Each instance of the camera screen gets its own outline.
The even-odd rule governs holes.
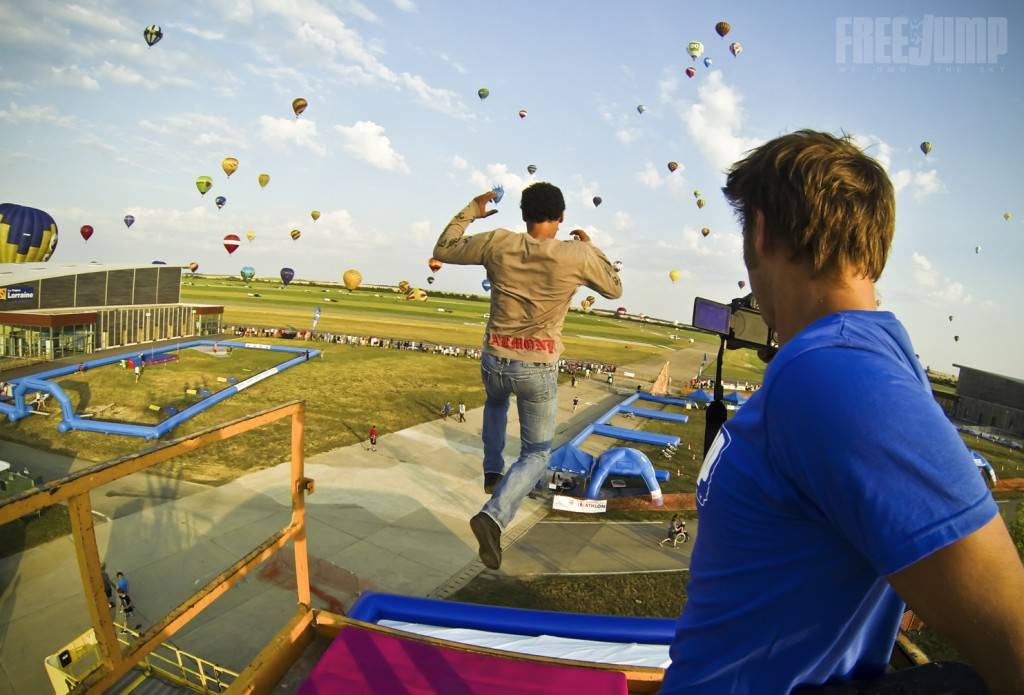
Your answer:
[[[729,334],[731,307],[728,305],[697,297],[694,302],[692,326],[724,335]]]

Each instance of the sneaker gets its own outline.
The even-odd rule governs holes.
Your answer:
[[[487,472],[484,476],[484,491],[488,494],[493,494],[497,486],[503,478],[503,474],[499,473]]]
[[[480,512],[470,519],[470,526],[479,544],[479,556],[484,565],[490,569],[497,570],[501,564],[501,531],[498,525],[490,516],[483,512]]]

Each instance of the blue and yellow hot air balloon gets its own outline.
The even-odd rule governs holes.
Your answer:
[[[57,244],[58,238],[58,231],[56,223],[48,213],[34,208],[4,202],[0,207],[0,263],[18,263],[46,261],[50,258]]]

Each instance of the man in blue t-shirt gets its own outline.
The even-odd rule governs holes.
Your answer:
[[[696,489],[700,528],[693,554],[687,602],[678,623],[662,693],[785,693],[797,687],[880,677],[888,663],[905,603],[930,625],[947,635],[995,693],[1024,693],[1024,569],[995,505],[961,439],[935,401],[905,329],[891,313],[876,311],[874,283],[881,275],[895,228],[894,189],[882,167],[845,138],[804,130],[767,142],[731,168],[724,192],[743,225],[744,256],[754,297],[783,345],[766,370],[763,386],[721,430],[706,454]]]

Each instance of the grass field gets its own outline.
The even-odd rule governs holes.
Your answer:
[[[278,326],[289,325],[302,329],[310,327],[314,308],[320,305],[322,313],[318,329],[331,332],[401,338],[474,346],[481,343],[489,306],[486,298],[472,299],[433,297],[428,302],[407,302],[400,294],[383,291],[359,291],[352,293],[336,287],[303,286],[293,285],[283,289],[279,283],[253,282],[247,287],[240,281],[208,278],[198,278],[183,284],[182,301],[224,305],[226,323]],[[693,346],[709,351],[717,348],[717,338],[703,333],[570,311],[566,319],[563,338],[566,348],[565,357],[621,364],[635,362],[653,355],[662,355],[689,344],[689,338],[694,340]],[[736,364],[738,369],[747,369],[747,364]],[[259,293],[259,299],[248,295]]]
[[[310,455],[365,439],[372,424],[384,435],[437,417],[445,399],[474,408],[483,404],[484,395],[479,376],[479,363],[474,360],[406,351],[333,345],[327,346],[325,359],[314,359],[261,382],[183,424],[170,436],[179,436],[293,399],[306,399],[306,454]],[[205,384],[213,391],[228,385],[216,381],[217,375],[242,379],[285,359],[278,355],[255,350],[234,350],[227,358],[216,358],[189,350],[182,360],[147,368],[139,385],[130,373],[114,365],[66,377],[61,383],[75,403],[100,412],[102,418],[153,424],[167,414],[148,411],[148,406],[191,403],[184,389]],[[251,432],[174,461],[164,472],[197,482],[220,484],[246,472],[270,466],[289,458],[287,421]],[[60,415],[32,416],[15,424],[0,422],[0,437],[36,447],[99,461],[129,453],[153,445],[137,438],[82,432],[57,433]],[[295,341],[260,340],[256,342],[296,345]]]
[[[520,579],[500,575],[482,574],[449,598],[454,601],[575,613],[645,617],[677,618],[686,600],[686,586],[689,576],[689,572],[647,574],[550,576]]]

